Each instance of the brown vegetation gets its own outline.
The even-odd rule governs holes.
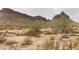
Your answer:
[[[48,50],[75,50],[79,49],[79,37],[70,39],[71,38],[65,38],[61,37],[61,39],[58,39],[52,38],[49,40],[45,40],[44,44],[43,45],[43,49]]]
[[[25,39],[22,43],[22,45],[31,45],[32,44],[32,40],[30,39]]]
[[[28,36],[32,36],[39,37],[39,36],[41,33],[40,29],[37,27],[38,28],[33,28],[29,30],[26,34]]]

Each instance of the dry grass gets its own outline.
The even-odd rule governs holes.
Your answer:
[[[75,38],[76,39],[72,38],[73,39],[69,38],[65,38],[61,37],[61,39],[56,39],[52,37],[50,40],[45,40],[44,44],[43,45],[43,49],[48,50],[78,50],[79,48],[79,37]]]
[[[0,44],[4,44],[7,39],[2,35],[0,37]]]
[[[32,49],[31,47],[35,48],[35,49],[44,49],[44,50],[79,50],[79,36],[71,36],[70,35],[68,36],[68,35],[66,35],[65,34],[63,35],[64,34],[54,35],[54,36],[51,36],[49,35],[49,36],[47,36],[46,35],[43,37],[42,38],[46,40],[42,40],[40,35],[40,37],[31,37],[31,36],[28,36],[26,37],[26,35],[24,36],[25,38],[22,37],[22,41],[17,41],[17,40],[21,40],[21,38],[18,39],[18,38],[15,40],[15,39],[13,39],[14,37],[12,37],[13,40],[10,40],[11,38],[10,39],[5,37],[4,35],[2,35],[0,36],[0,45],[5,45],[6,48],[8,46],[8,48],[7,49],[10,48],[10,49],[22,49],[22,48],[25,48],[25,49]],[[35,35],[33,33],[37,32],[34,30],[35,32],[32,33],[33,34],[33,36],[36,36],[37,33]],[[37,43],[40,45],[37,45]],[[33,39],[35,39],[34,41]],[[40,39],[39,41],[38,39]],[[40,42],[39,44],[38,42]],[[34,45],[34,43],[36,44]],[[49,38],[51,38],[49,39]],[[43,42],[41,43],[41,42]],[[32,30],[31,30],[32,31]],[[30,34],[30,33],[29,33]],[[16,38],[16,37],[15,37]],[[37,40],[37,41],[36,40]],[[44,42],[44,43],[43,43]],[[43,45],[42,45],[43,44]],[[29,48],[28,48],[29,47]]]
[[[9,46],[10,45],[12,45],[18,43],[13,41],[9,40],[4,43]]]
[[[22,43],[22,45],[31,45],[32,44],[32,40],[30,39],[25,39]]]
[[[41,30],[40,32],[39,28],[34,28],[30,30],[25,34],[28,36],[33,36],[37,37],[41,34]]]
[[[54,47],[54,43],[55,39],[53,37],[49,40],[46,40],[43,45],[43,49],[47,50],[55,48]]]
[[[53,33],[49,31],[47,31],[46,30],[45,35],[52,35]]]

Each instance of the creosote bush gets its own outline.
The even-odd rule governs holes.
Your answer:
[[[33,28],[26,33],[26,35],[31,36],[33,36],[38,37],[41,33],[41,32],[38,27],[34,28]]]

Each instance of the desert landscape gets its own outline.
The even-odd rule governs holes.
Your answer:
[[[46,17],[38,16],[32,16],[25,14],[22,13],[11,9],[9,8],[4,8],[0,10],[0,50],[79,50],[79,23],[74,21],[73,22],[73,18],[72,20],[69,15],[67,15],[64,11],[60,11],[62,12],[58,14],[53,17],[52,20],[48,19],[44,18]]]

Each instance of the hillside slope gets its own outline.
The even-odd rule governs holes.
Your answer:
[[[43,17],[39,16],[33,16],[35,17],[31,16],[27,15],[28,14],[23,14],[21,13],[8,8],[3,8],[0,12],[0,25],[2,28],[1,29],[8,27],[12,27],[13,29],[13,27],[17,28],[22,27],[29,27],[35,25],[33,26],[37,25],[36,26],[42,25],[41,26],[45,24],[47,21],[47,19]]]

